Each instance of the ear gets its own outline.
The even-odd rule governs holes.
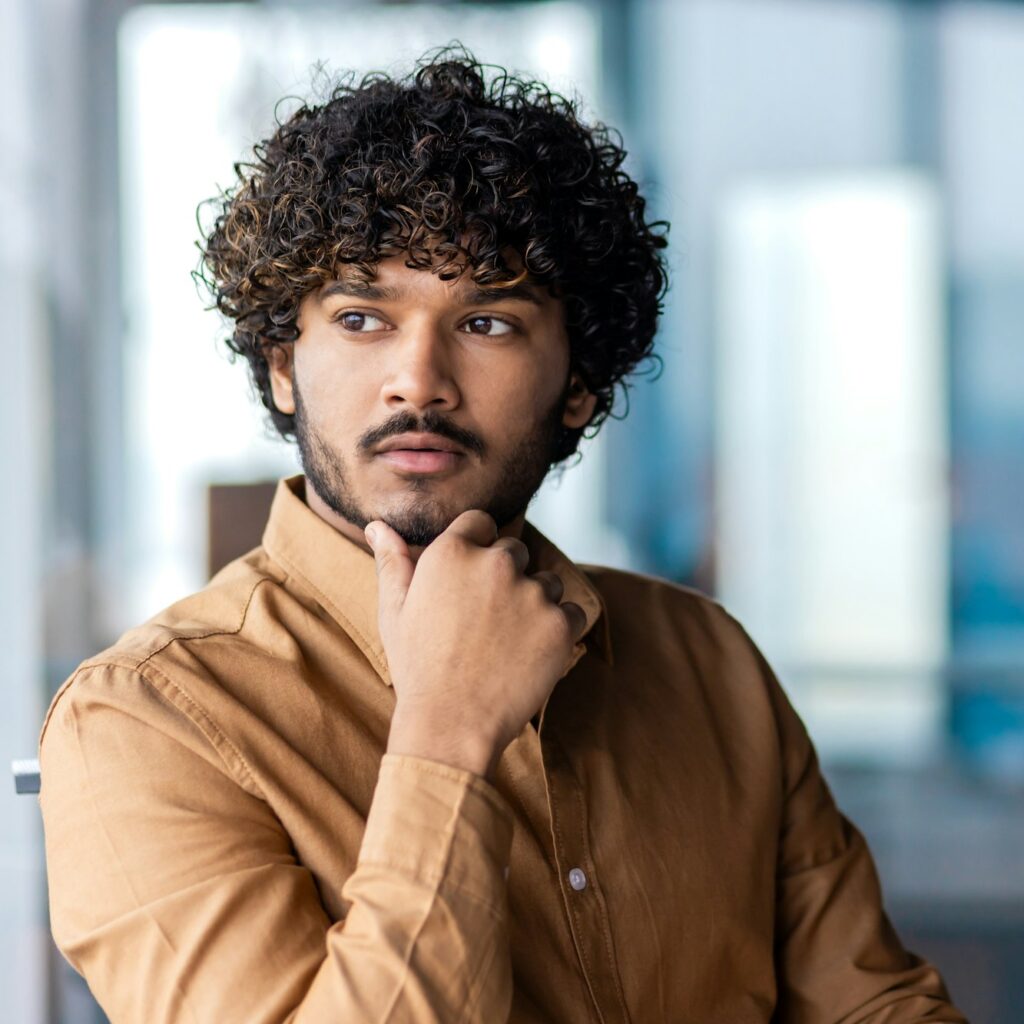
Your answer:
[[[271,389],[274,404],[279,411],[287,415],[292,415],[295,411],[292,379],[294,343],[268,345],[265,352],[268,365]]]
[[[582,428],[591,420],[598,397],[589,391],[578,373],[573,373],[571,377],[563,414],[562,421],[564,426],[574,429]]]

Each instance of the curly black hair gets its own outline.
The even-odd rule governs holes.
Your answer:
[[[209,290],[214,306],[235,323],[228,347],[247,358],[253,382],[280,435],[294,437],[295,418],[275,408],[269,381],[268,349],[296,340],[298,308],[303,297],[335,276],[340,265],[351,264],[371,278],[380,260],[404,253],[408,267],[431,270],[447,281],[469,271],[474,282],[492,289],[527,277],[563,299],[571,365],[598,400],[587,428],[594,432],[612,411],[616,385],[645,361],[661,362],[651,349],[668,279],[663,257],[668,224],[644,219],[645,201],[623,167],[626,156],[619,134],[602,124],[584,125],[574,102],[540,84],[479,63],[466,49],[450,46],[423,57],[403,79],[376,73],[335,83],[322,105],[303,105],[254,148],[254,160],[235,164],[236,184],[212,200],[218,215],[204,237],[198,279]],[[573,455],[585,430],[565,430],[552,463]],[[504,258],[515,252],[518,268]]]

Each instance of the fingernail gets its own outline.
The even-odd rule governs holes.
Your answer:
[[[371,547],[375,542],[378,531],[376,524],[370,522],[365,529],[364,533]]]

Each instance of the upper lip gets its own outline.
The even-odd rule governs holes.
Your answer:
[[[400,449],[418,450],[431,449],[462,454],[463,448],[451,441],[433,433],[405,433],[388,439],[379,446],[378,452],[382,452]]]

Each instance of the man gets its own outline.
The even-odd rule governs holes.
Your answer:
[[[54,937],[115,1022],[296,1022],[695,1022],[961,1022],[933,968],[903,950],[886,918],[864,840],[835,809],[804,730],[767,666],[738,625],[710,598],[656,579],[573,564],[523,518],[542,479],[610,412],[615,387],[650,353],[663,283],[662,235],[621,166],[624,154],[603,128],[582,125],[570,104],[536,84],[485,73],[466,53],[444,52],[399,82],[379,76],[338,88],[325,104],[298,110],[241,170],[205,242],[205,276],[277,429],[297,439],[306,475],[280,483],[262,545],[218,574],[203,591],[166,610],[78,669],[54,700],[41,739],[42,791]]]

